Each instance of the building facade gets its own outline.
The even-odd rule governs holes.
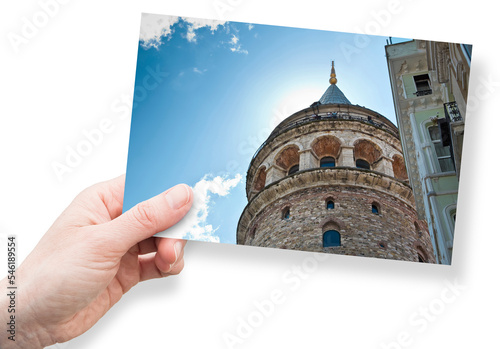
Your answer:
[[[319,101],[285,119],[277,126],[258,150],[251,161],[247,174],[246,187],[248,202],[239,220],[237,231],[237,244],[401,260],[435,263],[432,243],[425,220],[418,217],[412,190],[408,180],[398,129],[385,117],[367,108],[352,104],[338,87],[335,70],[332,63],[330,85]]]
[[[427,221],[437,263],[451,264],[457,203],[466,107],[470,67],[471,45],[414,40],[386,46],[386,54],[397,120],[410,183],[413,189],[419,219]]]

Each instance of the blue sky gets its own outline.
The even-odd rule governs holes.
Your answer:
[[[137,62],[135,88],[126,179],[124,211],[180,182],[196,188],[200,196],[189,222],[185,221],[185,228],[199,231],[185,237],[202,240],[235,243],[237,222],[247,202],[245,192],[245,176],[251,157],[280,120],[318,100],[327,88],[332,58],[335,64],[339,87],[350,101],[381,113],[395,123],[394,112],[384,48],[386,37],[368,36],[334,32],[232,22],[224,22],[151,15],[143,15]],[[167,232],[164,236],[176,236]]]

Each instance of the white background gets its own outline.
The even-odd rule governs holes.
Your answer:
[[[274,289],[283,292],[285,300],[234,348],[299,347],[382,348],[404,332],[408,333],[410,345],[388,347],[440,348],[493,347],[498,344],[498,233],[498,152],[495,145],[498,138],[499,56],[497,11],[486,1],[463,2],[400,1],[398,13],[385,18],[375,15],[391,8],[386,0],[343,1],[272,1],[267,0],[175,1],[69,1],[26,43],[21,44],[17,53],[7,38],[8,33],[21,33],[24,18],[32,20],[41,10],[40,1],[4,1],[0,6],[0,160],[0,205],[1,261],[5,261],[5,235],[17,233],[21,259],[25,258],[51,224],[77,193],[87,186],[125,173],[130,121],[130,115],[123,117],[111,108],[124,96],[132,96],[141,12],[186,16],[353,32],[470,43],[474,45],[470,93],[479,103],[468,113],[459,200],[453,267],[337,256],[315,263],[312,254],[298,252],[193,242],[188,243],[185,254],[186,267],[180,276],[140,284],[132,290],[91,330],[59,348],[208,348],[227,348],[223,333],[235,335],[239,321],[260,321],[255,302],[269,299]],[[58,180],[51,166],[53,161],[63,161],[68,147],[75,147],[84,137],[82,131],[97,128],[101,120],[107,117],[113,120],[114,128],[71,173]],[[453,300],[445,304],[440,299],[442,294],[451,297],[444,280],[466,285]],[[422,318],[414,312],[430,306],[436,315],[423,330]],[[288,282],[294,265],[307,268],[299,284]],[[226,4],[225,12],[217,12],[213,6],[218,3]],[[420,319],[419,327],[410,321]]]

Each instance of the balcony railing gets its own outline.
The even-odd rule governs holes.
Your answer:
[[[425,90],[421,90],[414,93],[417,97],[428,95],[432,94],[432,89],[427,89]]]
[[[451,102],[447,103],[444,103],[445,117],[446,115],[447,120],[448,120],[452,122],[456,122],[463,121],[463,119],[459,110],[456,102]]]

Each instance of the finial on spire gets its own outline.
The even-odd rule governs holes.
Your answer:
[[[334,65],[334,61],[332,59],[332,65],[330,77],[329,81],[332,85],[337,83],[337,79],[336,77]]]

